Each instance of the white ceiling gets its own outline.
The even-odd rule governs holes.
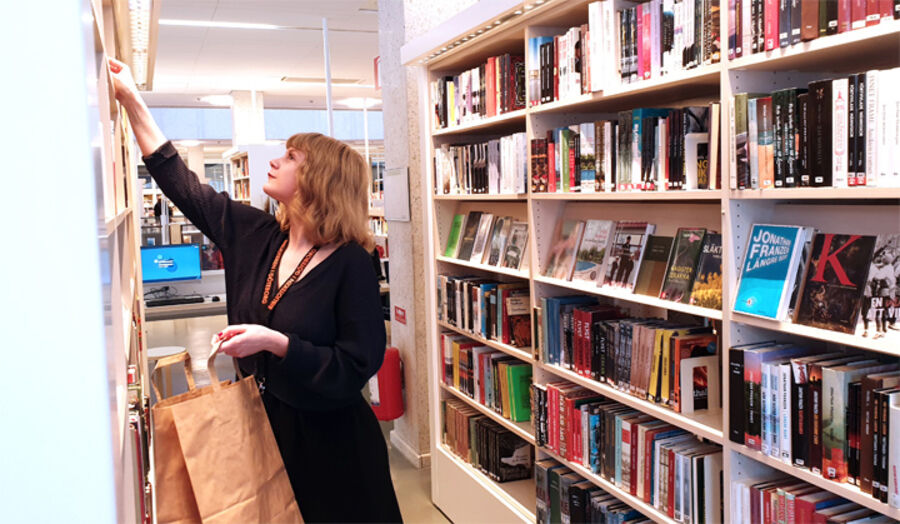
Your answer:
[[[325,107],[325,87],[280,81],[283,76],[325,80],[322,28],[322,17],[328,19],[331,72],[332,79],[351,79],[368,86],[374,85],[374,58],[378,55],[377,0],[161,0],[160,19],[268,24],[292,28],[278,30],[166,26],[161,24],[159,28],[152,93],[147,93],[146,100],[152,106],[180,106],[205,105],[196,98],[206,95],[253,89],[264,92],[265,107]],[[349,97],[381,97],[372,87],[348,87],[334,85],[331,90],[334,101]]]

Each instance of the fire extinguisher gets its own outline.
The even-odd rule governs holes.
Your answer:
[[[386,348],[383,364],[377,373],[369,380],[370,402],[377,419],[384,421],[394,420],[404,414],[403,390],[403,382],[402,363],[398,349],[394,347]]]

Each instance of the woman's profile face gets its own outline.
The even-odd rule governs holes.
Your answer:
[[[305,154],[297,149],[287,148],[283,156],[270,161],[270,167],[266,184],[264,185],[263,190],[267,195],[282,203],[286,203],[292,199],[296,193],[297,189],[297,176],[298,170],[305,160]]]

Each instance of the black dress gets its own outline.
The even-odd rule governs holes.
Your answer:
[[[287,290],[271,312],[262,302],[267,276],[280,247],[288,238],[272,215],[233,200],[199,181],[180,158],[169,141],[143,160],[161,189],[195,226],[219,247],[224,258],[228,324],[259,324],[286,334],[290,342],[284,359],[265,351],[238,361],[244,372],[253,374],[264,387],[263,400],[303,517],[308,522],[396,522],[402,519],[390,476],[386,445],[373,412],[361,395],[361,389],[382,364],[386,339],[378,286],[369,254],[357,243],[344,244]],[[278,291],[275,281],[271,295]]]

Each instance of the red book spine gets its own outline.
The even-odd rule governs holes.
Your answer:
[[[851,29],[858,29],[866,26],[867,8],[867,4],[866,0],[852,0],[851,4]]]
[[[486,68],[486,112],[488,117],[492,117],[496,115],[496,94],[495,90],[496,84],[493,80],[495,73],[495,57],[488,57]]]
[[[505,344],[510,344],[510,340],[509,329],[507,329],[508,323],[508,315],[506,305],[506,300],[508,296],[509,290],[504,289],[500,291],[500,297],[499,295],[500,302],[499,306],[501,310],[501,322],[504,329],[501,338],[501,342]]]
[[[569,157],[567,160],[569,165],[569,186],[570,192],[575,190],[578,186],[576,181],[577,177],[576,173],[575,156],[575,152],[572,146],[574,134],[570,135],[570,145],[568,153]]]
[[[643,493],[639,495],[645,502],[650,503],[651,489],[651,478],[653,442],[654,442],[653,437],[658,431],[648,431],[645,435],[643,473],[645,479]]]
[[[866,0],[866,26],[869,26],[878,24],[880,20],[880,0]]]
[[[893,16],[893,0],[880,0],[879,5],[879,15],[881,19],[891,19]]]
[[[631,432],[631,446],[630,450],[631,454],[630,473],[630,484],[629,491],[632,496],[637,496],[637,490],[638,474],[637,470],[638,458],[637,459],[638,451],[638,438],[639,428],[638,424],[633,424]]]
[[[798,498],[794,501],[795,509],[795,517],[794,522],[801,523],[813,522],[813,515],[815,508],[815,503]]]
[[[764,25],[765,47],[766,51],[775,49],[779,47],[779,9],[778,0],[765,0],[764,5]]]
[[[773,488],[768,488],[763,491],[763,512],[764,516],[762,522],[770,523],[774,521],[774,516],[772,510],[771,498],[774,490]]]
[[[845,32],[851,30],[851,22],[852,18],[851,11],[851,0],[838,0],[838,32]]]
[[[639,4],[644,7],[641,17],[642,23],[642,27],[640,31],[641,39],[640,46],[640,51],[643,64],[643,74],[641,78],[648,79],[651,77],[651,63],[652,41],[651,30],[652,32],[652,20],[651,3]]]
[[[591,313],[586,311],[582,312],[581,341],[581,374],[587,378],[590,378],[591,343],[590,335],[591,327]]]
[[[547,159],[546,157],[548,171],[548,190],[551,194],[557,191],[556,162],[555,164],[556,145],[554,141],[553,133],[552,130],[547,132]]]
[[[675,487],[674,488],[675,481],[675,454],[674,450],[670,449],[667,451],[669,456],[668,461],[669,466],[668,477],[668,490],[667,513],[669,517],[674,519],[674,503]]]

